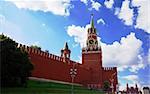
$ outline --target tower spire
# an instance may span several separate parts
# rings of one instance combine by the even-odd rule
[[[94,21],[93,17],[94,19],[94,14],[92,12],[91,16],[91,20],[90,25],[91,23],[91,28],[94,28]]]
[[[68,43],[66,41],[65,44],[64,49],[68,49],[66,50],[70,49],[68,47]]]
[[[69,62],[70,56],[71,51],[70,50],[66,41],[64,47],[61,51],[61,57],[65,58],[64,59],[64,62]]]

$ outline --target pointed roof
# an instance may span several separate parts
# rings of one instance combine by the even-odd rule
[[[64,49],[65,49],[69,50],[68,43],[66,41],[65,44]]]
[[[91,28],[94,28],[94,18],[93,20],[94,16],[93,18],[94,14],[91,14],[91,18],[90,25],[91,23]]]
[[[127,88],[129,88],[128,83],[126,84],[127,86]]]
[[[138,88],[137,84],[135,84],[136,88]]]

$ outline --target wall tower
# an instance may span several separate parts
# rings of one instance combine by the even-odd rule
[[[67,42],[66,42],[63,49],[61,51],[61,57],[63,57],[63,61],[66,62],[68,62],[70,59],[70,54],[71,52],[68,46]]]
[[[82,48],[82,63],[85,69],[86,68],[88,69],[91,70],[91,79],[92,83],[102,83],[102,58],[101,47],[99,46],[98,45],[97,35],[95,25],[94,27],[94,22],[93,13],[91,16],[91,20],[90,23],[91,25],[89,29],[88,27],[87,34],[86,47]]]

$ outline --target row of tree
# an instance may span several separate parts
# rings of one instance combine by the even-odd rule
[[[2,88],[3,87],[7,87],[22,86],[26,86],[27,84],[27,80],[30,75],[31,75],[31,71],[33,68],[33,66],[30,61],[28,57],[28,56],[27,52],[24,51],[18,48],[17,47],[17,43],[8,37],[3,35],[2,33],[0,36],[0,52],[1,60],[0,64],[1,73],[0,79]]]

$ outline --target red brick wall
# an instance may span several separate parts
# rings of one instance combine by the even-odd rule
[[[48,79],[62,81],[67,82],[71,82],[71,78],[69,72],[70,74],[70,69],[71,69],[74,63],[76,63],[77,73],[76,77],[75,78],[75,82],[84,85],[89,86],[89,83],[92,87],[96,85],[101,88],[105,80],[109,80],[109,79],[114,72],[118,73],[117,72],[117,68],[115,68],[107,69],[102,67],[102,59],[101,52],[97,53],[82,53],[82,63],[84,64],[80,64],[76,62],[70,60],[64,61],[65,60],[61,57],[44,52],[39,50],[28,47],[24,45],[19,45],[18,47],[23,50],[27,51],[29,53],[29,57],[31,61],[34,66],[34,68],[32,72],[32,76],[35,77],[43,78]],[[118,83],[117,76],[116,74],[115,78],[115,82],[114,86]]]
[[[32,76],[43,78],[55,80],[67,81],[68,82],[70,81],[69,70],[69,69],[71,66],[71,65],[63,63],[63,62],[58,61],[51,59],[45,58],[41,56],[34,54],[30,54],[31,62],[33,63],[34,67],[34,69],[32,73]]]
[[[53,80],[57,80],[67,82],[71,82],[71,78],[69,72],[70,74],[70,70],[72,67],[72,63],[73,65],[72,61],[68,62],[66,62],[66,63],[62,61],[56,60],[50,58],[46,58],[40,55],[34,54],[35,53],[30,53],[30,56],[29,54],[32,64],[33,62],[34,68],[34,70],[32,72],[32,76],[35,77],[44,78]],[[76,65],[77,70],[77,74],[75,78],[75,82],[81,84],[85,84],[90,81],[90,74],[89,70],[88,70],[84,68],[79,64]]]

